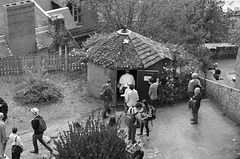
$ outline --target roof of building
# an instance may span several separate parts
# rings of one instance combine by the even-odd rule
[[[59,5],[59,6],[64,7],[69,3],[69,0],[51,0],[53,2]],[[75,0],[76,2],[78,2],[78,0]],[[73,0],[74,1],[74,0]]]
[[[51,44],[53,43],[54,39],[50,33],[47,27],[45,27],[41,30],[42,29],[37,29],[36,32],[36,37],[37,47],[39,50],[42,49],[50,47]]]
[[[59,14],[63,15],[65,23],[65,27],[68,29],[72,29],[77,27],[69,10],[68,7],[63,7],[65,8],[53,9],[55,10],[46,11],[46,13],[50,15],[50,16],[55,14]]]
[[[128,30],[130,34],[123,35],[125,34],[119,34],[122,30],[112,33],[107,36],[99,41],[94,45],[87,50],[89,60],[94,63],[102,66],[108,68],[115,69],[126,68],[130,69],[143,68],[147,68],[152,65],[165,58],[171,59],[171,55],[170,51],[167,47],[160,43],[154,41],[135,32]]]
[[[228,43],[208,43],[204,44],[205,47],[209,49],[215,49],[221,47],[237,47],[237,45],[235,45]]]

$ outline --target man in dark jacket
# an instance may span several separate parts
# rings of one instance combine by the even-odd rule
[[[111,81],[112,80],[108,79],[106,85],[105,83],[102,87],[103,90],[105,90],[104,95],[105,93],[104,97],[105,95],[104,104],[104,108],[102,116],[103,114],[103,118],[104,118],[108,117],[106,115],[107,112],[110,113],[110,110],[109,105],[111,101],[112,103],[112,99],[113,91],[111,87]]]
[[[38,140],[49,150],[52,155],[53,150],[49,147],[43,139],[43,132],[41,132],[39,131],[39,127],[40,123],[39,120],[41,117],[39,114],[39,110],[36,108],[32,108],[31,111],[34,117],[32,121],[31,122],[32,127],[34,131],[34,133],[32,137],[33,142],[34,150],[33,150],[29,152],[37,154],[39,151],[37,141]]]
[[[8,108],[8,106],[6,102],[1,98],[0,99],[0,112],[2,112],[4,116],[2,120],[5,122],[7,118]]]

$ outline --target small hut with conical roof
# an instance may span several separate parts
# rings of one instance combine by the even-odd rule
[[[111,79],[112,83],[112,87],[115,93],[113,97],[113,105],[123,104],[123,97],[120,96],[117,86],[118,82],[120,78],[125,72],[125,70],[129,70],[134,77],[136,82],[135,87],[139,94],[140,100],[145,99],[149,99],[148,94],[148,90],[149,86],[148,79],[151,77],[156,78],[160,76],[162,71],[163,66],[169,64],[171,61],[171,55],[170,51],[167,47],[160,43],[154,41],[137,33],[124,28],[116,32],[111,33],[105,38],[98,42],[87,50],[89,62],[88,63],[88,78],[87,76],[88,84],[88,92],[94,96],[98,97],[100,92],[102,88],[102,85],[106,83],[107,79]]]

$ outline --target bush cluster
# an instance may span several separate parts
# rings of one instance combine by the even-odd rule
[[[35,103],[40,103],[51,102],[59,100],[63,96],[60,89],[55,85],[46,81],[36,80],[38,81],[33,82],[30,84],[25,84],[21,86],[19,91],[15,93],[15,98],[19,100],[20,102],[24,104]]]
[[[37,103],[44,103],[53,102],[58,100],[63,97],[62,92],[61,94],[61,89],[54,84],[49,82],[46,78],[47,73],[46,72],[43,68],[44,67],[38,67],[37,70],[26,68],[25,71],[24,78],[24,82],[17,87],[15,95],[15,99],[19,100],[20,102],[24,104]]]
[[[124,130],[120,130],[119,123],[111,127],[105,124],[105,122],[101,120],[99,115],[97,119],[94,119],[94,114],[87,119],[86,123],[75,123],[69,124],[69,130],[64,132],[60,134],[59,139],[54,141],[58,153],[59,154],[55,155],[56,159],[67,159],[65,158],[72,159],[82,158],[91,159],[130,159],[130,153],[126,149],[127,146],[124,140],[126,138],[126,134]]]

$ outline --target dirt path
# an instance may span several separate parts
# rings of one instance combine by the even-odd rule
[[[0,77],[0,83],[1,87],[0,96],[8,103],[9,107],[8,119],[7,124],[7,134],[11,134],[11,128],[14,126],[18,127],[18,132],[23,141],[25,150],[22,154],[22,159],[33,159],[38,158],[42,155],[33,155],[28,152],[33,149],[32,144],[32,129],[30,123],[32,119],[32,116],[30,112],[31,108],[35,107],[39,108],[41,114],[45,119],[47,123],[48,127],[47,131],[45,133],[46,136],[54,137],[60,132],[68,128],[67,122],[81,120],[87,117],[91,114],[92,110],[99,110],[101,107],[101,103],[98,99],[88,95],[86,91],[86,73],[78,71],[79,72],[56,72],[48,74],[47,78],[48,78],[50,82],[54,83],[62,89],[64,96],[63,100],[62,100],[57,103],[45,105],[30,105],[24,106],[17,102],[13,99],[14,93],[14,88],[23,81],[24,76],[20,75],[16,76],[10,75]],[[40,146],[40,154],[48,153],[44,147]],[[10,145],[8,145],[6,152],[7,155],[10,156]],[[49,144],[53,147],[53,142]]]

